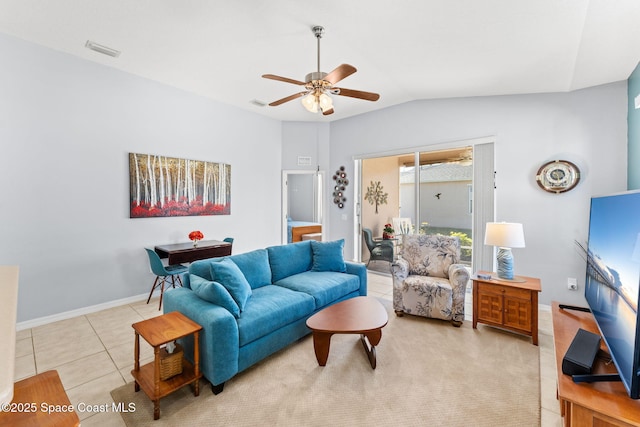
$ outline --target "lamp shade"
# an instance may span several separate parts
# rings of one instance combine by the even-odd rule
[[[522,224],[518,223],[496,222],[491,222],[486,224],[485,239],[484,244],[489,245],[508,248],[521,248],[525,247],[525,242],[523,228]]]
[[[303,97],[301,101],[303,105],[309,112],[316,113],[318,110],[318,101],[316,96],[313,92]]]

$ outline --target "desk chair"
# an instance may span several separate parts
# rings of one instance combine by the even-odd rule
[[[159,310],[161,309],[165,283],[167,281],[167,277],[171,277],[171,284],[174,289],[176,277],[181,287],[183,284],[179,275],[188,272],[188,267],[181,264],[171,265],[165,266],[156,252],[153,250],[146,248],[149,259],[151,270],[156,276],[155,280],[147,301],[148,305],[153,293],[157,287],[160,287],[160,295]]]
[[[227,242],[231,244],[232,245],[233,245],[234,239],[233,237],[227,237],[222,240],[225,242]]]

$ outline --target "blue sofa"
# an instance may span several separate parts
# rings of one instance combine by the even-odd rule
[[[202,326],[200,337],[200,365],[202,373],[211,383],[214,394],[221,393],[226,381],[268,356],[310,333],[305,322],[311,315],[328,306],[348,298],[367,295],[367,273],[364,264],[345,262],[343,258],[343,239],[332,242],[306,241],[261,249],[237,255],[198,261],[191,264],[184,278],[184,287],[164,293],[164,313],[179,311]],[[193,361],[193,336],[181,340],[187,358]]]

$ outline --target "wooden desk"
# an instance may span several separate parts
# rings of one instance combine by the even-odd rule
[[[74,407],[70,402],[56,370],[50,370],[15,383],[13,401],[0,412],[0,426],[37,426],[41,427],[52,426],[80,426],[80,421]]]
[[[540,280],[536,278],[520,276],[514,276],[518,281],[508,281],[497,278],[497,273],[482,272],[478,273],[490,274],[492,279],[482,279],[473,275],[473,328],[477,328],[477,323],[482,323],[506,329],[532,337],[532,343],[538,346],[538,294],[541,290]]]
[[[579,328],[598,334],[599,333],[592,314],[569,310],[560,310],[558,302],[552,302],[552,313],[558,385],[558,396],[561,414],[564,418],[564,426],[568,427],[599,426],[640,426],[640,400],[635,400],[630,398],[622,382],[574,383],[571,377],[562,373],[562,360],[576,333]],[[614,364],[606,365],[601,359],[597,359],[594,373],[617,373]],[[602,347],[606,352],[606,346],[602,340]]]
[[[195,248],[193,242],[155,246],[154,251],[162,258],[168,258],[168,264],[175,264],[192,262],[198,260],[216,257],[221,257],[231,255],[232,247],[232,243],[214,240],[207,241],[199,241]]]

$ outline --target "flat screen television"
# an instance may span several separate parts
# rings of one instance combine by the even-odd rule
[[[585,289],[585,296],[590,309],[594,316],[599,330],[609,349],[610,355],[631,398],[636,399],[640,398],[640,338],[639,319],[637,310],[640,292],[640,191],[635,191],[591,198]]]

